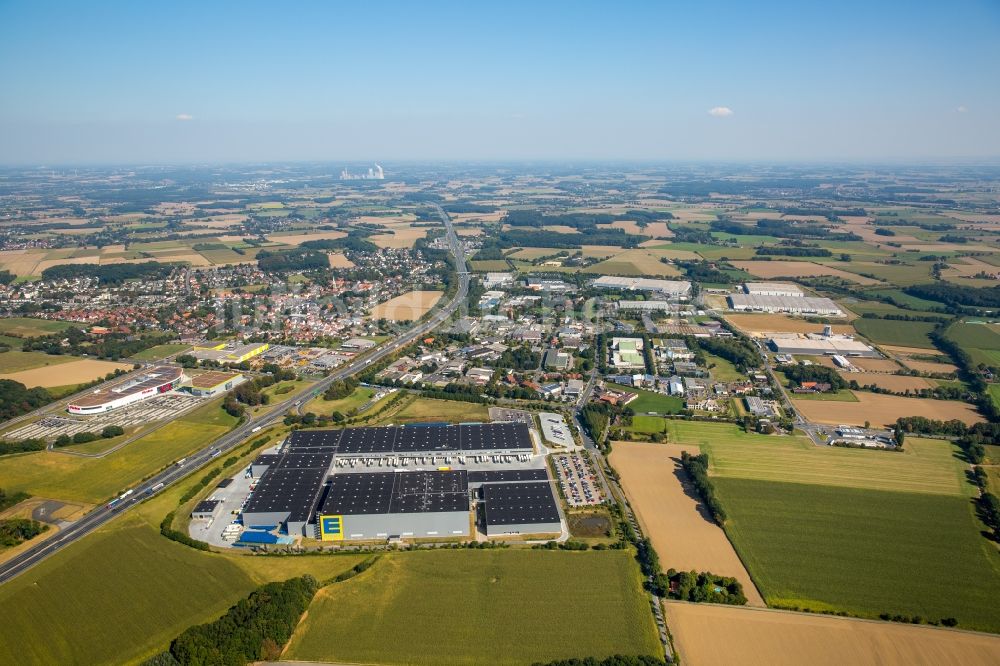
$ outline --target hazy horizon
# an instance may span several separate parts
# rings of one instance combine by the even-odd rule
[[[0,112],[0,163],[9,165],[162,164],[371,161],[578,162],[893,163],[990,162],[1000,159],[1000,8],[987,0],[964,0],[945,7],[929,2],[844,3],[831,7],[779,2],[762,8],[727,2],[703,8],[637,3],[611,9],[593,4],[470,6],[446,3],[420,7],[388,2],[371,7],[310,5],[287,9],[258,3],[204,6],[190,2],[158,6],[103,3],[100,10],[63,2],[0,5],[0,78],[6,97]]]

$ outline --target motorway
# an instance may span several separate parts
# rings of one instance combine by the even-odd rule
[[[256,431],[283,420],[286,412],[308,396],[294,396],[278,404],[265,416],[244,423],[214,441],[211,445],[187,457],[182,464],[176,463],[137,485],[130,494],[111,504],[99,506],[49,539],[0,565],[0,583],[10,580],[48,557],[90,533],[130,508],[152,496],[160,493],[206,463],[238,446]],[[437,212],[446,228],[448,242],[455,261],[455,268],[459,281],[457,293],[445,306],[434,311],[433,315],[372,352],[337,369],[314,386],[307,395],[314,395],[323,391],[332,383],[355,374],[431,331],[451,316],[468,297],[469,277],[463,250],[449,217],[441,207],[437,206]]]

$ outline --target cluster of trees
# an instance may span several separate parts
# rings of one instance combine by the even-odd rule
[[[830,257],[833,253],[829,250],[824,248],[814,247],[784,246],[765,246],[756,248],[756,255],[761,256],[782,256],[805,257]]]
[[[759,366],[761,362],[759,351],[749,342],[738,335],[731,338],[720,337],[704,338],[692,338],[698,347],[709,353],[720,357],[730,362],[744,372]]]
[[[665,575],[668,581],[668,594],[670,598],[693,602],[717,603],[735,605],[745,605],[747,601],[741,583],[734,578],[717,575],[710,572],[680,571],[669,569]]]
[[[994,533],[994,539],[1000,542],[1000,498],[988,491],[988,473],[978,464],[974,467],[973,474],[973,478],[980,490],[980,496],[977,501],[977,506],[982,520]]]
[[[84,277],[94,277],[103,285],[113,285],[136,279],[149,280],[163,279],[169,276],[174,269],[172,265],[150,261],[141,263],[100,265],[94,264],[61,264],[49,267],[42,271],[42,280],[70,279]]]
[[[612,414],[612,410],[611,406],[603,402],[588,402],[581,410],[582,421],[592,439],[599,444],[603,441],[603,435],[607,430]]]
[[[534,663],[532,666],[665,666],[665,662],[661,659],[653,656],[637,655],[615,655],[602,659],[592,657],[557,660],[545,663],[539,662]]]
[[[939,237],[939,242],[945,243],[964,244],[968,242],[968,237],[955,234],[946,234]]]
[[[711,235],[709,231],[684,225],[674,225],[672,223],[669,227],[674,234],[673,241],[679,243],[718,244],[717,239]]]
[[[576,249],[581,248],[580,234],[569,234],[544,230],[527,230],[514,228],[508,231],[503,231],[498,234],[497,245],[502,248],[525,247],[541,247],[563,249]],[[587,231],[585,236],[587,244],[618,246],[626,248],[633,248],[638,247],[640,243],[649,238],[631,234],[626,234],[623,230],[615,228],[595,228]]]
[[[357,252],[374,252],[378,250],[378,246],[366,238],[372,234],[367,230],[355,228],[349,231],[346,237],[335,239],[321,239],[302,242],[299,247],[311,250],[341,250]]]
[[[739,281],[739,279],[730,274],[717,268],[707,261],[702,260],[700,261],[677,261],[676,264],[685,274],[691,280],[700,283],[727,284],[733,284]],[[668,263],[664,257],[664,263]]]
[[[51,402],[53,398],[47,390],[41,387],[29,389],[22,383],[8,379],[0,379],[0,420],[7,420],[32,411]]]
[[[994,309],[1000,307],[1000,286],[980,288],[972,288],[941,282],[917,285],[904,287],[903,291],[907,294],[920,298],[939,302],[949,305],[956,305],[979,308],[989,308]]]
[[[115,425],[108,425],[102,429],[100,433],[89,432],[85,431],[74,434],[72,437],[66,434],[60,435],[54,442],[54,447],[62,447],[74,444],[80,444],[94,441],[100,438],[110,439],[114,437],[123,435],[125,431],[121,426]]]
[[[330,267],[329,260],[326,254],[312,249],[302,247],[291,250],[276,252],[261,250],[257,256],[257,264],[261,270],[274,272],[315,270],[326,269]]]
[[[169,653],[180,665],[207,664],[242,664],[264,660],[273,661],[280,656],[282,648],[290,638],[295,627],[319,588],[319,582],[309,574],[281,582],[269,583],[259,588],[227,611],[225,615],[213,622],[190,627],[171,642]]]
[[[262,390],[281,381],[294,380],[297,376],[294,371],[281,368],[274,364],[265,364],[262,368],[263,374],[239,385],[228,394],[223,404],[223,408],[231,415],[238,418],[244,414],[243,404],[252,406],[269,404],[270,396]]]
[[[22,492],[18,492],[8,495],[6,491],[2,488],[0,488],[0,511],[4,510],[19,503],[24,500],[30,497],[27,493]]]
[[[20,518],[12,518],[0,520],[0,546],[9,547],[16,546],[35,537],[48,529],[48,526],[35,520]]]
[[[874,234],[882,236],[896,236],[896,232],[891,229],[882,227],[875,229]]]
[[[690,477],[695,488],[718,524],[723,525],[727,517],[723,507],[715,494],[714,487],[708,476],[709,459],[707,454],[692,455],[684,450],[681,457],[681,465]]]
[[[977,423],[971,426],[955,419],[946,421],[934,420],[919,416],[897,418],[896,429],[901,432],[910,433],[940,435],[957,437],[956,443],[961,447],[966,458],[972,464],[977,465],[983,462],[986,457],[986,445],[1000,445],[1000,423],[996,422]]]
[[[803,382],[808,382],[812,381],[831,384],[832,390],[839,390],[844,388],[848,385],[841,375],[837,373],[834,369],[818,365],[791,365],[782,368],[782,372],[791,382],[793,386],[801,386]]]
[[[538,368],[541,362],[541,354],[537,352],[532,351],[530,347],[526,345],[509,348],[503,352],[497,361],[493,363],[494,367],[505,368],[519,370],[534,370]]]
[[[138,337],[122,332],[114,332],[98,336],[89,334],[75,327],[71,327],[62,332],[23,340],[21,348],[25,351],[39,351],[54,355],[79,355],[86,354],[93,356],[115,360],[128,357],[151,347],[169,342],[176,337],[172,333],[148,333]]]
[[[863,240],[858,234],[834,232],[830,226],[794,223],[786,220],[760,219],[753,225],[744,224],[728,219],[721,219],[710,222],[710,228],[715,231],[737,235],[767,235],[780,238],[797,239],[813,239],[835,241],[854,241]]]
[[[0,441],[0,456],[8,455],[27,452],[41,451],[45,449],[47,445],[45,439],[33,438],[16,441]]]
[[[5,285],[11,284],[16,278],[16,275],[8,270],[0,270],[0,284]]]
[[[328,401],[338,400],[348,397],[356,390],[359,385],[359,381],[353,377],[349,377],[344,379],[334,381],[327,389],[324,393],[324,399]]]

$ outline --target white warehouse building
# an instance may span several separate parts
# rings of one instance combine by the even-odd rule
[[[802,288],[795,284],[790,283],[772,282],[749,282],[744,284],[744,290],[746,294],[764,296],[776,296],[799,297],[805,296]]]

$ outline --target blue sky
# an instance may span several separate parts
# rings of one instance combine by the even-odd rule
[[[525,159],[762,160],[927,160],[1000,157],[1000,4],[995,0],[748,3],[744,2],[554,3],[340,2],[336,3],[192,2],[0,2],[0,163],[193,162],[282,160]]]

